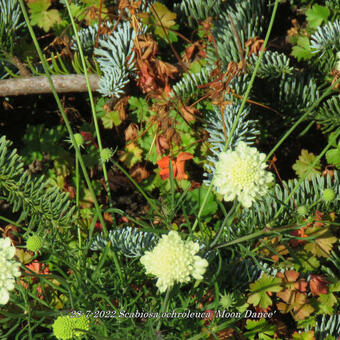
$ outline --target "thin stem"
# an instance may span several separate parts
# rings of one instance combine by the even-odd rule
[[[79,166],[79,161],[77,153],[76,153],[75,157],[76,161],[75,160],[76,166],[76,198],[77,216],[77,220],[79,220],[79,198],[80,192],[79,194],[80,189],[80,185]],[[79,257],[81,257],[81,246],[82,248],[81,234],[80,225],[78,221],[77,225],[78,241],[79,253]]]
[[[90,85],[87,69],[85,60],[81,43],[79,39],[78,33],[76,27],[71,11],[68,1],[65,2],[71,22],[72,26],[76,39],[83,68],[87,86],[88,87],[88,91],[91,109],[95,128],[100,154],[103,148],[100,135],[100,132],[97,119],[95,106],[93,97]],[[109,184],[106,166],[105,162],[100,158],[103,170],[104,178],[108,195],[110,208],[112,206],[112,199]]]
[[[268,235],[272,234],[276,234],[282,232],[288,231],[292,229],[296,229],[296,225],[289,225],[291,226],[286,226],[273,229],[266,229],[250,234],[251,235],[246,235],[231,241],[218,245],[211,249],[211,250],[215,250],[221,248],[228,247],[232,245],[248,241],[259,237],[265,234]]]
[[[167,308],[171,288],[169,287],[168,286],[166,293],[166,295],[163,301],[160,312],[159,317],[158,316],[159,320],[156,328],[156,332],[158,332],[160,329],[162,321],[161,315],[164,313]]]
[[[251,89],[256,76],[256,74],[260,66],[261,61],[271,33],[272,28],[280,0],[275,0],[275,2],[271,18],[266,35],[259,57],[256,63],[255,67],[245,94],[243,97],[240,107],[235,120],[233,124],[225,146],[224,151],[229,147],[230,141],[233,135],[245,105]],[[204,198],[196,219],[191,230],[195,231],[204,208],[207,202],[209,195],[211,192],[213,183],[214,175],[213,175],[212,179]]]
[[[213,248],[216,244],[221,236],[223,231],[224,231],[225,227],[229,227],[231,223],[230,222],[236,214],[241,205],[239,202],[236,207],[236,202],[234,199],[232,208],[229,211],[227,215],[226,215],[218,233],[212,243],[210,244],[209,249]]]
[[[319,97],[319,99],[314,102],[309,108],[293,125],[284,135],[268,154],[265,160],[266,161],[270,158],[279,147],[288,137],[297,127],[300,123],[304,121],[309,114],[316,108],[323,99],[329,95],[338,83],[340,83],[340,77],[336,82],[325,91],[323,95]]]
[[[52,91],[53,95],[55,99],[59,110],[60,110],[71,140],[74,147],[78,156],[79,160],[84,176],[86,182],[88,187],[95,206],[95,209],[103,228],[104,235],[108,238],[108,232],[106,226],[105,221],[103,217],[95,194],[84,162],[81,155],[79,147],[76,142],[74,136],[71,126],[62,104],[54,86],[49,70],[48,65],[42,52],[30,22],[23,0],[19,0],[20,5],[27,27],[29,31],[38,54],[43,66],[46,75],[49,81]]]
[[[321,158],[327,151],[332,145],[330,144],[332,143],[328,143],[327,145],[320,154],[319,154],[308,168],[305,173],[299,180],[288,196],[275,215],[273,219],[274,220],[279,216],[283,209],[289,201],[301,184],[309,174],[310,172]],[[338,135],[340,132],[339,130]]]

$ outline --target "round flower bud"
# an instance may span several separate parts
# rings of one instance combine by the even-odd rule
[[[62,340],[72,339],[74,334],[73,328],[74,330],[74,327],[75,329],[73,320],[68,316],[59,316],[54,322],[52,326],[53,330],[53,333],[56,338]]]
[[[220,303],[223,308],[227,310],[233,306],[235,302],[234,298],[233,298],[232,294],[223,294],[220,299]]]
[[[80,133],[76,133],[75,135],[74,133],[74,137],[76,142],[78,146],[78,147],[82,147],[83,146],[85,141],[84,142],[84,138]]]
[[[41,237],[37,235],[33,235],[28,238],[26,244],[26,248],[31,251],[36,252],[42,247],[42,241]]]
[[[81,317],[75,318],[73,319],[74,323],[74,328],[79,329],[86,331],[88,331],[90,327],[90,320],[84,315],[79,316]],[[81,336],[85,334],[84,332],[80,331],[74,331],[74,335],[77,336]]]
[[[334,200],[336,195],[335,194],[334,190],[329,188],[323,191],[322,196],[323,200],[327,202],[330,202]]]
[[[299,206],[297,209],[297,211],[298,215],[302,216],[306,216],[308,213],[308,208],[307,210],[306,206],[302,205],[303,206]]]
[[[108,148],[105,148],[101,150],[100,155],[102,161],[104,162],[108,162],[113,156],[113,152],[112,150]]]

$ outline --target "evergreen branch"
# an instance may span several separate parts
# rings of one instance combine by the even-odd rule
[[[24,164],[21,157],[17,153],[15,148],[12,152],[9,147],[13,144],[4,137],[0,137],[0,194],[4,196],[6,200],[12,205],[13,213],[22,209],[23,215],[31,220],[38,220],[38,226],[50,227],[51,226],[68,226],[73,220],[74,207],[70,207],[71,203],[66,193],[62,193],[57,187],[52,187],[49,182],[44,180],[42,176],[38,178],[32,178],[29,173],[24,170]]]

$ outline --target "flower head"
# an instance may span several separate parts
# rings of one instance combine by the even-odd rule
[[[31,251],[36,252],[42,247],[42,240],[40,236],[36,235],[31,235],[27,240],[26,244],[26,248]]]
[[[12,247],[11,243],[9,238],[2,238],[0,241],[0,304],[6,305],[9,300],[9,291],[14,290],[14,285],[15,277],[20,277],[19,264],[12,259],[15,253],[15,247]]]
[[[221,152],[216,167],[213,183],[219,193],[223,195],[225,201],[231,201],[237,198],[243,206],[249,208],[257,197],[265,195],[268,190],[268,186],[274,179],[272,173],[265,171],[266,165],[264,161],[265,159],[265,154],[258,152],[256,148],[247,146],[244,142],[240,142],[234,151]]]
[[[198,280],[202,279],[208,263],[207,261],[199,256],[195,255],[199,250],[199,244],[189,240],[183,241],[176,231],[172,231],[167,235],[163,235],[155,247],[152,251],[147,251],[141,259],[141,263],[145,266],[147,274],[154,274],[158,279],[156,284],[161,293],[172,286],[176,282],[184,283],[190,281],[190,275]]]
[[[324,201],[329,202],[334,201],[336,197],[336,195],[333,189],[329,188],[328,188],[324,190],[323,189],[322,197]]]
[[[72,318],[69,316],[59,316],[54,322],[52,326],[53,330],[53,333],[57,339],[62,340],[72,339],[75,336],[80,336],[84,334],[84,332],[75,329],[81,329],[88,332],[90,322],[88,318],[84,315],[79,316],[81,317],[76,317]]]
[[[112,157],[113,157],[114,153],[110,148],[105,148],[101,150],[100,155],[101,159],[104,163],[109,162]]]

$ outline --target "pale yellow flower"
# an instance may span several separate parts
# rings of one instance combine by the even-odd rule
[[[147,274],[155,275],[158,279],[156,285],[159,289],[161,293],[173,286],[175,282],[185,283],[191,280],[190,276],[198,280],[202,279],[208,265],[208,261],[195,254],[199,251],[199,244],[189,240],[183,241],[177,231],[172,231],[167,235],[163,235],[156,246],[152,251],[147,251],[144,256],[141,257],[141,263],[145,266]]]
[[[236,197],[243,206],[249,208],[258,197],[263,196],[268,192],[268,184],[272,183],[274,179],[273,174],[265,170],[266,166],[265,159],[265,154],[259,152],[256,148],[247,146],[245,142],[240,142],[234,151],[221,152],[216,167],[213,183],[217,190],[223,197],[225,201],[233,201]]]
[[[19,265],[16,261],[12,259],[15,253],[15,247],[12,246],[9,238],[1,238],[0,241],[0,304],[4,305],[8,303],[9,299],[9,292],[14,289],[15,277],[20,277]]]

